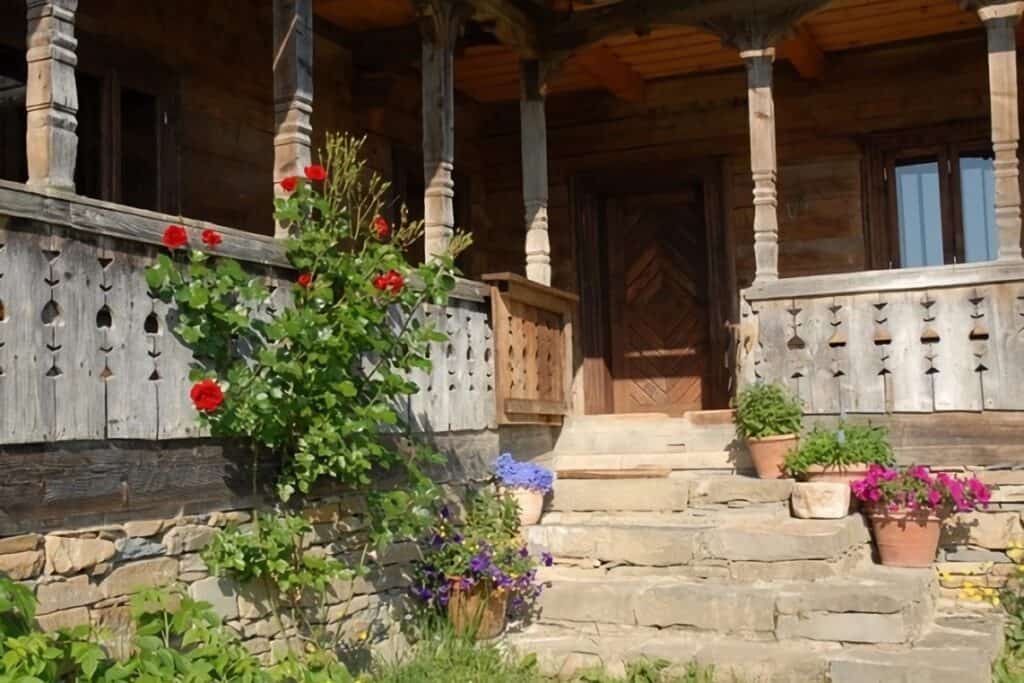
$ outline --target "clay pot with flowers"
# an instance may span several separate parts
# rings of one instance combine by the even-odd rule
[[[907,567],[928,567],[935,558],[943,521],[954,512],[968,512],[987,505],[990,498],[990,490],[976,477],[963,478],[944,473],[933,474],[924,466],[914,466],[903,469],[872,465],[865,477],[851,484],[854,497],[863,502],[864,511],[870,520],[881,562],[885,565]]]
[[[534,463],[516,461],[510,453],[504,453],[497,458],[494,468],[496,481],[517,503],[519,510],[519,519],[522,526],[537,524],[542,514],[545,496],[553,489],[554,477],[552,471]]]
[[[803,410],[800,400],[779,384],[758,383],[743,389],[737,398],[735,422],[738,437],[745,440],[759,478],[777,479],[784,477],[784,462],[787,454],[797,447],[802,424]]]
[[[493,493],[484,491],[478,494],[471,503],[462,527],[455,527],[448,507],[442,508],[437,523],[425,539],[422,560],[414,562],[413,594],[423,602],[445,614],[457,633],[479,639],[495,638],[504,631],[509,611],[523,608],[540,593],[541,587],[536,580],[537,567],[542,563],[550,567],[553,558],[545,553],[539,558],[532,557],[520,537],[519,511],[515,499],[503,492]]]

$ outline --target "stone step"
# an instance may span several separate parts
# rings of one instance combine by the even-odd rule
[[[559,435],[554,449],[556,453],[579,453],[612,454],[721,451],[734,452],[745,452],[745,446],[736,439],[734,426],[729,421],[695,422],[683,417],[671,417],[660,415],[601,415],[597,416],[573,416],[568,418]]]
[[[765,480],[744,476],[680,474],[661,478],[605,479],[581,479],[561,478],[556,480],[553,493],[546,506],[549,511],[681,511],[692,505],[700,507],[757,503],[783,503],[789,501],[793,484],[792,480]]]
[[[602,453],[583,453],[553,452],[549,464],[556,470],[618,470],[644,467],[680,471],[714,471],[726,473],[745,472],[752,472],[754,468],[748,452],[723,450],[697,451],[676,450],[660,452]]]
[[[934,608],[934,575],[930,570],[897,570],[889,568],[877,568],[854,575],[811,582],[807,581],[746,584],[719,580],[697,580],[666,576],[589,580],[555,578],[539,599],[539,622],[559,624],[598,624],[666,629],[682,629],[726,635],[743,635],[756,640],[798,640],[830,643],[909,644],[920,638],[930,624]]]
[[[575,560],[645,566],[666,566],[714,563],[726,567],[735,562],[772,563],[811,560],[840,560],[870,539],[862,516],[854,515],[838,520],[798,520],[783,516],[780,512],[766,513],[759,510],[726,510],[695,510],[674,514],[638,514],[613,516],[604,514],[554,513],[545,516],[544,523],[525,529],[528,543],[537,552],[549,552],[558,560]]]
[[[654,628],[575,624],[570,628],[535,623],[523,632],[509,634],[507,641],[520,652],[536,654],[543,673],[565,679],[584,668],[603,667],[614,675],[622,675],[626,664],[642,658],[665,660],[674,663],[669,672],[684,672],[687,664],[694,661],[714,668],[716,681],[748,681],[783,683],[887,683],[891,681],[910,683],[980,683],[990,681],[991,649],[950,649],[920,644],[912,646],[872,645],[843,646],[835,643],[784,641],[757,641],[735,636],[716,636],[698,632],[658,630]]]

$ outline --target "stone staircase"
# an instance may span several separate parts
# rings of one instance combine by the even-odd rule
[[[646,416],[576,418],[567,425],[548,461],[555,469],[600,471],[652,467],[671,471],[657,478],[559,478],[541,523],[525,530],[532,550],[551,552],[556,562],[540,575],[550,585],[540,599],[536,619],[509,638],[514,647],[536,653],[545,671],[564,675],[599,663],[614,670],[639,657],[663,658],[681,665],[693,660],[713,664],[724,681],[831,681],[839,683],[882,681],[982,683],[990,680],[990,664],[1001,645],[1000,625],[981,615],[946,614],[938,604],[935,571],[891,568],[873,564],[868,528],[859,513],[839,520],[800,520],[789,517],[790,480],[759,480],[748,474],[749,458],[735,443],[729,413],[720,411],[681,418]]]

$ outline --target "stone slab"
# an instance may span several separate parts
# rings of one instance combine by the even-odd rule
[[[639,565],[664,566],[686,564],[693,558],[697,530],[684,528],[662,527],[563,526],[558,525],[542,525],[528,528],[526,533],[529,546],[536,552],[546,551],[558,558],[582,558]]]
[[[547,507],[551,510],[564,511],[665,511],[686,510],[690,483],[671,478],[656,479],[629,479],[607,480],[563,479],[556,481],[553,494]]]
[[[789,500],[794,481],[783,479],[775,480],[741,476],[717,476],[693,479],[690,495],[691,505],[722,504],[738,502],[757,503],[782,502]]]
[[[800,615],[783,614],[779,616],[775,634],[780,639],[804,639],[837,642],[868,643],[884,643],[895,644],[908,642],[913,635],[904,622],[903,614],[898,612],[893,614],[877,614],[858,612],[843,613],[820,612]]]

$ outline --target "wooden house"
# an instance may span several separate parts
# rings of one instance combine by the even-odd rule
[[[474,245],[460,260],[465,277],[442,320],[453,339],[409,409],[410,422],[459,451],[489,453],[512,442],[527,455],[549,452],[563,423],[595,416],[667,415],[697,422],[728,406],[738,387],[760,380],[783,382],[801,397],[814,420],[865,420],[888,425],[901,459],[949,467],[1018,465],[1024,455],[1024,265],[1021,248],[1020,109],[1017,38],[1024,1],[973,0],[220,0],[213,2],[110,0],[8,0],[0,4],[0,449],[11,474],[0,481],[0,534],[178,509],[184,500],[196,511],[241,504],[219,450],[200,438],[180,380],[189,355],[165,330],[165,309],[148,297],[141,273],[168,222],[223,226],[226,252],[287,280],[271,211],[277,183],[314,159],[327,131],[365,134],[370,165],[391,180],[395,209],[403,201],[427,228],[420,258],[431,258],[458,228],[473,233]]]

